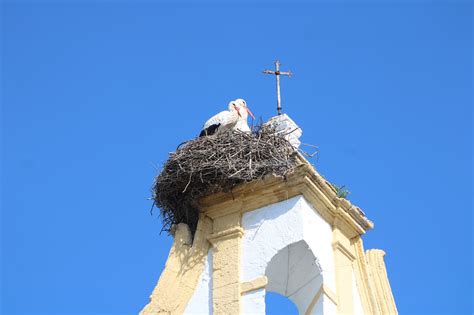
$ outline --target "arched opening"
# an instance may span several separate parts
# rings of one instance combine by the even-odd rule
[[[295,315],[299,314],[296,306],[291,300],[284,296],[280,294],[273,292],[266,292],[265,297],[265,308],[266,314],[270,315],[275,314]]]
[[[296,306],[300,314],[313,313],[315,295],[323,284],[323,279],[318,261],[305,241],[302,240],[291,244],[278,251],[268,264],[265,273],[268,279],[268,283],[266,289],[267,292],[274,292],[286,297],[293,302]],[[275,305],[266,306],[267,311]],[[274,296],[268,299],[270,304]]]

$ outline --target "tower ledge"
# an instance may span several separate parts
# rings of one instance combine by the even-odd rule
[[[398,314],[384,264],[384,252],[380,250],[370,250],[365,254],[361,236],[374,226],[361,209],[345,199],[337,196],[336,190],[300,153],[295,153],[297,162],[293,170],[284,176],[267,175],[262,179],[236,186],[231,192],[209,195],[199,200],[199,220],[193,241],[190,230],[186,224],[178,224],[175,229],[174,240],[165,268],[141,315],[197,313],[208,314],[265,314],[265,295],[267,291],[280,293],[293,301],[301,314]]]
[[[298,165],[293,171],[284,177],[272,175],[267,175],[263,179],[240,185],[227,193],[219,193],[204,197],[200,200],[201,212],[213,219],[232,213],[238,212],[242,213],[250,211],[297,196],[302,195],[315,206],[325,220],[332,225],[337,218],[345,223],[345,232],[351,237],[363,234],[374,227],[373,222],[368,219],[360,208],[351,204],[347,199],[337,197],[336,191],[330,183],[316,171],[314,167],[300,154],[296,152],[298,159]]]

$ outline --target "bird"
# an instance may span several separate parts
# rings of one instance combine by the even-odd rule
[[[236,100],[232,101],[228,104],[228,110],[220,112],[212,117],[206,121],[199,135],[199,137],[210,135],[227,130],[238,130],[246,132],[250,132],[250,129],[247,123],[247,118],[249,114],[253,119],[255,119],[254,115],[247,106],[245,100],[241,99]]]

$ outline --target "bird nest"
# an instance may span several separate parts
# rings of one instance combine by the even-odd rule
[[[251,134],[232,130],[198,138],[181,144],[175,152],[171,153],[161,172],[155,179],[153,189],[153,195],[154,203],[160,210],[163,221],[163,230],[169,232],[172,226],[179,223],[187,223],[194,235],[199,215],[199,198],[219,192],[229,192],[234,187],[240,184],[260,179],[269,174],[284,176],[297,164],[295,148],[280,134],[276,133],[274,127],[264,125],[255,127]]]

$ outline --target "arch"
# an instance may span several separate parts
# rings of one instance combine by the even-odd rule
[[[268,280],[266,291],[271,292],[275,292],[288,298],[296,305],[300,314],[316,314],[314,307],[318,300],[314,301],[316,294],[323,285],[323,279],[322,270],[317,259],[305,241],[302,240],[297,242],[290,244],[277,252],[271,259],[266,268],[265,274]]]
[[[328,296],[329,290],[335,287],[334,254],[332,245],[333,237],[333,232],[331,227],[306,200],[303,196],[295,196],[295,197],[248,212],[244,213],[242,217],[242,226],[245,232],[242,238],[241,281],[245,283],[254,281],[264,276],[269,283],[264,288],[246,292],[241,296],[243,314],[265,314],[265,297],[266,291],[274,292],[287,296],[291,296],[290,300],[296,305],[301,314],[336,314],[336,301]],[[299,292],[291,292],[291,289],[283,289],[282,284],[285,280],[278,271],[272,271],[273,267],[283,272],[284,261],[283,257],[292,258],[292,263],[286,266],[293,266],[293,262],[297,262],[300,254],[308,255],[298,264],[298,270],[305,270],[305,273],[293,273],[290,285],[296,284],[298,278],[311,279],[308,283],[301,283]],[[303,262],[308,263],[308,267],[302,267]]]

